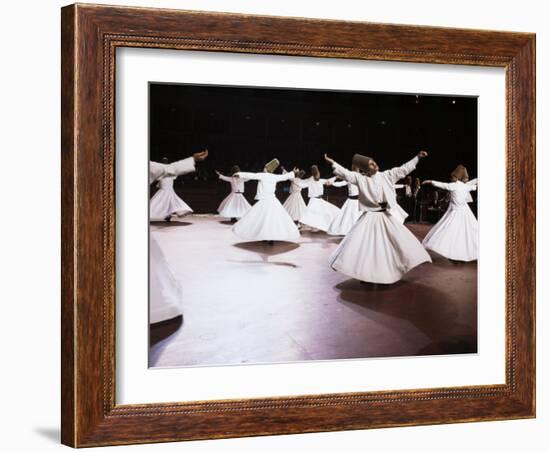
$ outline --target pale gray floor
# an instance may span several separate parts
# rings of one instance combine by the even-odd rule
[[[150,366],[210,365],[293,361],[476,352],[476,320],[477,263],[453,263],[433,253],[433,264],[424,264],[408,273],[402,281],[390,286],[362,284],[330,269],[326,261],[340,239],[321,233],[303,232],[299,244],[277,242],[272,246],[262,243],[240,243],[232,233],[230,224],[215,216],[188,216],[180,223],[165,225],[159,224],[151,225],[176,276],[184,285],[184,320],[178,331],[152,346],[150,356]],[[409,228],[420,238],[426,234],[431,225],[413,225]]]

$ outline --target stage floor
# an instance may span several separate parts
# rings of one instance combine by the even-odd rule
[[[157,238],[176,276],[184,286],[183,323],[171,322],[161,327],[151,327],[150,367],[224,365],[401,356],[465,353],[477,353],[477,263],[454,263],[432,252],[433,264],[422,264],[407,274],[403,280],[392,285],[376,285],[361,283],[334,271],[328,265],[328,258],[341,239],[318,232],[303,232],[298,244],[275,242],[272,246],[260,242],[242,243],[231,233],[231,224],[216,216],[191,215],[177,222],[151,224],[151,230]],[[418,238],[422,239],[432,225],[424,224],[406,224]]]

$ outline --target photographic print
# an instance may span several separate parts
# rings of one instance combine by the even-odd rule
[[[471,96],[296,89],[265,87],[149,83],[149,367],[213,366],[297,362],[324,360],[470,354],[477,353],[478,158],[478,98]]]
[[[535,416],[535,34],[526,33],[104,6],[76,4],[62,8],[62,299],[61,442],[78,447],[526,418]]]

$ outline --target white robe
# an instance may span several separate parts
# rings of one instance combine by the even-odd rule
[[[176,177],[172,176],[167,176],[159,180],[157,185],[159,188],[150,201],[150,221],[161,221],[172,215],[182,216],[194,211],[174,192],[173,184]]]
[[[305,182],[298,178],[294,178],[291,182],[290,189],[290,193],[288,197],[284,202],[283,206],[287,211],[291,217],[295,221],[299,221],[306,209],[306,205],[303,199],[301,192],[306,186]]]
[[[359,208],[359,199],[358,201],[359,190],[357,186],[344,181],[337,182],[332,182],[332,186],[339,187],[348,186],[348,198],[340,209],[337,215],[331,223],[327,232],[330,235],[342,236],[347,234],[361,215]]]
[[[231,187],[231,192],[220,204],[217,210],[220,216],[227,218],[241,218],[250,210],[251,206],[243,195],[244,191],[245,180],[234,176],[230,177],[219,175],[219,179],[230,183]]]
[[[308,196],[309,200],[306,209],[301,217],[299,221],[303,224],[317,230],[326,231],[329,229],[331,223],[338,214],[339,208],[321,198],[324,192],[324,186],[328,181],[328,179],[321,178],[317,180],[313,177],[303,180],[308,190]]]
[[[234,234],[241,239],[247,241],[285,241],[294,242],[298,241],[300,235],[298,230],[292,219],[276,197],[275,194],[276,184],[282,181],[294,179],[294,172],[278,175],[272,174],[267,172],[261,173],[238,172],[237,175],[245,180],[257,180],[258,184],[256,196],[257,201],[247,213],[244,217],[239,220],[233,227]]]
[[[182,303],[182,288],[173,274],[159,245],[154,232],[149,234],[150,240],[149,282],[150,286],[149,322],[154,323],[176,317],[183,314]],[[166,165],[155,162],[150,162],[149,171],[149,182],[151,183],[164,177],[172,177],[195,171],[195,160],[191,157],[186,159]]]
[[[358,187],[361,216],[331,256],[329,261],[332,268],[346,275],[366,282],[390,284],[402,279],[403,275],[413,268],[425,262],[431,262],[431,258],[418,240],[403,224],[404,217],[402,211],[397,204],[394,183],[415,169],[418,157],[403,165],[383,172],[378,172],[371,177],[353,171],[349,171],[336,163],[332,166],[335,174]],[[381,204],[386,206],[384,211]]]
[[[477,180],[467,183],[460,182],[444,183],[432,181],[433,186],[450,192],[450,202],[447,211],[439,221],[429,232],[423,240],[423,246],[449,259],[459,261],[472,261],[478,259],[478,222],[468,205],[472,200],[470,192],[477,189]]]

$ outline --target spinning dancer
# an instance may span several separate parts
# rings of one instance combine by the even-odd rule
[[[150,272],[149,276],[150,282],[150,323],[154,323],[170,319],[179,316],[183,314],[181,303],[182,299],[182,287],[174,276],[158,243],[155,237],[155,232],[150,232]],[[180,175],[195,171],[195,163],[204,160],[208,155],[208,151],[206,150],[195,154],[191,157],[169,164],[163,164],[155,162],[150,162],[149,169],[149,184],[166,177],[176,177]]]
[[[312,175],[304,181],[305,185],[308,189],[308,195],[309,201],[306,209],[299,221],[303,224],[310,227],[315,230],[321,230],[326,232],[329,228],[332,222],[339,212],[338,207],[322,199],[324,191],[324,186],[329,184],[328,179],[321,178],[317,165],[312,165],[311,170]]]
[[[478,222],[468,205],[472,200],[470,192],[477,189],[477,179],[468,182],[467,168],[459,164],[451,174],[451,183],[444,183],[428,180],[424,181],[423,184],[430,184],[436,187],[450,192],[450,203],[445,214],[429,232],[422,242],[425,247],[451,260],[470,262],[478,259]]]
[[[248,180],[257,180],[258,184],[256,196],[257,201],[247,213],[233,227],[234,234],[245,241],[282,241],[297,242],[300,236],[299,232],[291,217],[283,207],[275,195],[276,183],[294,179],[296,171],[279,175],[271,174],[279,165],[278,159],[274,159],[264,166],[264,173],[237,172],[235,176]]]
[[[290,193],[288,197],[284,202],[283,206],[287,211],[291,217],[293,221],[298,222],[306,209],[306,205],[303,199],[301,192],[306,186],[304,181],[302,180],[305,174],[304,170],[298,170],[295,178],[291,180],[290,185]],[[284,175],[287,172],[283,169]]]
[[[157,183],[158,190],[150,200],[150,221],[171,221],[172,216],[176,216],[180,217],[192,212],[194,211],[176,194],[173,187],[174,181],[178,176],[164,176]],[[168,159],[164,157],[161,162],[164,164],[168,164]]]
[[[232,222],[235,222],[242,217],[250,210],[251,206],[245,198],[244,195],[244,190],[245,180],[236,176],[236,175],[241,169],[236,165],[231,168],[231,177],[224,176],[220,172],[216,171],[216,173],[221,180],[231,183],[231,193],[222,201],[217,210],[221,217],[230,218]]]
[[[417,156],[403,165],[380,173],[377,163],[372,158],[356,154],[351,164],[361,170],[365,175],[346,169],[325,155],[325,159],[332,165],[335,174],[358,187],[360,208],[363,214],[330,257],[330,264],[333,269],[351,277],[365,282],[389,284],[398,281],[411,269],[424,262],[431,262],[431,258],[418,240],[403,224],[403,215],[397,204],[394,184],[415,169],[419,159],[428,155],[425,151],[420,151]]]
[[[330,185],[337,187],[341,187],[348,186],[348,198],[340,209],[338,214],[331,223],[327,232],[330,235],[346,235],[361,215],[359,207],[359,190],[357,186],[353,184],[351,184],[344,180],[336,181],[332,182],[331,178]]]

